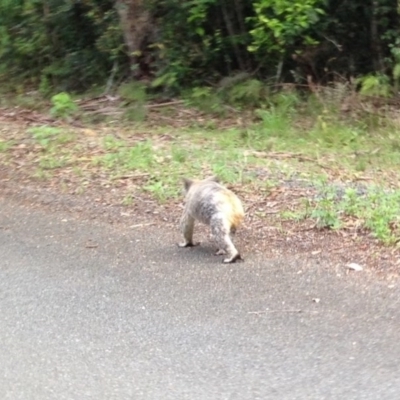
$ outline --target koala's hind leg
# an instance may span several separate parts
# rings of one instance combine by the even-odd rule
[[[195,220],[190,215],[185,212],[182,217],[181,220],[180,225],[182,234],[184,238],[184,241],[180,243],[179,244],[180,247],[187,247],[194,246],[193,240],[193,236],[194,224]]]
[[[240,254],[234,245],[231,239],[230,234],[230,227],[223,220],[217,219],[211,220],[211,229],[213,237],[218,247],[217,255],[223,254],[227,254],[227,257],[222,261],[225,263],[232,263],[241,258]]]

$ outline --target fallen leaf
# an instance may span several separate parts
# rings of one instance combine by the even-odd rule
[[[362,271],[363,269],[364,268],[360,265],[356,263],[350,263],[346,264],[346,266],[349,270],[350,269],[356,271]]]
[[[83,129],[83,131],[84,135],[88,136],[92,136],[92,137],[97,135],[96,131],[86,128],[88,129]]]
[[[319,303],[320,301],[320,299],[318,298],[313,298],[312,301],[316,303]]]

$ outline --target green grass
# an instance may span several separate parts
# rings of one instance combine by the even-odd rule
[[[0,140],[0,153],[7,152],[7,150],[13,146],[13,141],[9,140],[10,141],[6,141]]]
[[[251,180],[253,175],[244,173],[249,166],[249,158],[242,147],[236,147],[240,144],[226,138],[230,135],[225,133],[217,135],[212,139],[207,139],[198,131],[188,131],[176,136],[172,142],[159,143],[157,135],[153,135],[151,139],[131,144],[126,140],[121,140],[108,134],[102,141],[102,146],[104,154],[93,157],[92,164],[95,168],[100,168],[115,179],[119,177],[133,175],[147,175],[147,181],[142,190],[152,194],[159,202],[164,202],[171,198],[175,198],[181,195],[181,180],[183,176],[192,177],[199,177],[213,175],[218,175],[222,181],[229,183],[242,182]]]
[[[69,163],[69,159],[68,155],[52,154],[46,154],[41,157],[39,161],[39,167],[43,169],[48,169],[46,170],[61,168],[65,166]]]
[[[270,105],[256,112],[257,118],[245,128],[232,128],[221,131],[216,130],[192,129],[182,130],[174,134],[172,141],[159,145],[156,133],[151,135],[149,139],[132,144],[126,139],[121,139],[110,134],[105,135],[101,142],[104,154],[93,156],[91,165],[106,171],[112,178],[135,172],[148,175],[148,183],[143,190],[153,194],[158,200],[163,201],[180,194],[180,176],[198,177],[216,174],[225,183],[242,183],[258,181],[254,169],[262,168],[288,179],[294,176],[303,175],[312,180],[318,179],[321,172],[320,163],[332,168],[340,167],[346,175],[374,172],[380,168],[400,169],[400,142],[397,128],[387,123],[372,124],[375,131],[371,132],[371,124],[359,120],[355,122],[340,120],[335,113],[322,108],[311,118],[307,113],[307,124],[304,123],[304,109],[299,108],[301,103],[298,97],[291,95],[281,95],[270,100]],[[68,163],[68,157],[56,157],[57,150],[62,144],[75,140],[71,134],[59,128],[43,126],[32,128],[28,131],[36,142],[42,146],[49,154],[42,156],[39,165],[44,169],[60,168]],[[336,208],[331,206],[329,195],[310,216],[333,228],[340,226]],[[308,157],[316,162],[303,162],[296,159],[299,154]],[[283,159],[273,157],[273,153],[284,153],[290,156]],[[264,182],[258,182],[259,187],[263,187]],[[290,154],[296,155],[291,159]]]
[[[111,140],[109,137],[104,144],[105,149],[109,151],[101,156],[95,157],[93,161],[95,165],[99,165],[107,169],[112,170],[117,174],[120,173],[125,173],[132,170],[147,171],[155,162],[155,155],[150,141],[140,142],[134,146],[129,147],[129,146],[121,141],[115,142],[110,147]]]
[[[130,206],[134,203],[134,199],[132,195],[131,194],[127,194],[127,196],[126,194],[122,200],[122,205],[126,206]]]
[[[311,199],[305,199],[302,206],[299,210],[289,213],[284,213],[282,218],[297,220],[308,218],[314,219],[318,228],[327,228],[335,230],[346,228],[350,222],[353,228],[355,224],[359,230],[368,230],[376,238],[383,243],[389,245],[399,243],[400,239],[400,190],[389,190],[382,187],[374,186],[367,186],[357,190],[353,187],[341,188],[326,183],[319,186],[315,198]]]
[[[47,150],[52,146],[62,145],[70,142],[75,139],[75,135],[71,133],[60,128],[49,126],[39,126],[28,129],[27,133],[31,135],[34,140],[42,147]]]
[[[144,190],[151,193],[159,202],[163,203],[167,201],[168,199],[177,197],[180,193],[178,186],[178,179],[170,178],[168,179],[158,180],[154,177],[144,186]]]

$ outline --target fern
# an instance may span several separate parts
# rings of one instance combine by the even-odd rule
[[[258,80],[254,79],[248,80],[233,86],[228,92],[227,97],[228,101],[232,103],[247,104],[245,105],[253,106],[258,105],[263,96],[264,90],[264,84]]]
[[[357,79],[356,83],[361,85],[360,94],[366,96],[389,97],[391,90],[390,84],[390,80],[388,76],[383,74],[379,74],[373,75],[371,74]]]

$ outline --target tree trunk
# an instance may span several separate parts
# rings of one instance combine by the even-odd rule
[[[116,8],[119,16],[125,43],[128,49],[131,67],[133,75],[138,78],[148,74],[149,70],[149,66],[145,59],[145,53],[148,42],[153,30],[153,27],[151,15],[148,9],[146,8],[144,0],[116,0]]]
[[[236,59],[237,62],[241,71],[245,71],[246,69],[246,64],[241,54],[240,48],[239,47],[235,41],[236,32],[232,22],[232,18],[228,10],[233,7],[230,5],[226,5],[224,1],[221,4],[222,13],[226,27],[230,37],[233,49]]]
[[[383,54],[378,28],[378,17],[379,19],[378,13],[379,5],[377,0],[372,1],[371,23],[370,27],[371,31],[371,41],[372,59],[375,72],[383,72],[384,68]]]

